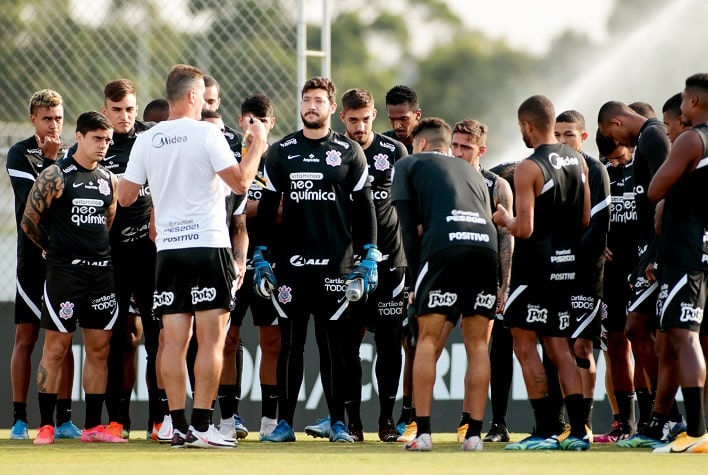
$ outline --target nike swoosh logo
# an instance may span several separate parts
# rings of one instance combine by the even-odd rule
[[[107,161],[112,159],[117,156],[115,154],[108,157],[106,157],[105,156],[104,161]]]
[[[72,184],[73,188],[77,188],[82,186],[86,183],[74,183]]]
[[[389,268],[390,272],[392,272],[396,271],[397,267],[391,267]]]
[[[298,154],[296,155],[288,155],[288,160],[299,157],[300,155]]]

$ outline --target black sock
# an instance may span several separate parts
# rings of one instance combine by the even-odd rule
[[[466,424],[469,424],[470,420],[470,413],[466,412],[463,411],[461,417],[460,421],[458,425],[458,428],[461,427]]]
[[[50,425],[53,426],[54,424],[54,412],[57,400],[57,394],[45,393],[38,393],[38,398],[40,413],[40,426]]]
[[[261,384],[262,404],[262,417],[266,417],[272,419],[276,419],[277,412],[278,396],[278,389],[277,385],[271,385]]]
[[[668,417],[669,417],[669,421],[674,422],[681,422],[683,418],[678,407],[676,400],[674,399],[673,403],[672,403]]]
[[[532,406],[536,423],[535,430],[536,435],[540,437],[547,438],[555,434],[554,429],[555,424],[557,424],[556,419],[557,414],[553,414],[548,410],[550,402],[547,396],[542,398],[534,399],[529,400]]]
[[[349,423],[350,426],[356,429],[363,429],[363,424],[361,418],[360,412],[361,402],[360,400],[355,400],[353,401],[349,401],[345,403],[345,408]]]
[[[91,394],[85,393],[85,410],[86,414],[85,419],[85,429],[90,429],[101,425],[101,418],[103,406],[105,398],[105,394]]]
[[[400,417],[397,423],[398,425],[402,422],[409,425],[412,420],[412,397],[408,396],[403,396],[403,404]]]
[[[466,439],[473,436],[481,437],[482,421],[480,420],[475,420],[470,418],[468,424],[468,428],[465,437]]]
[[[661,440],[663,436],[663,429],[665,424],[668,420],[668,416],[658,414],[653,411],[651,417],[645,429],[643,430],[643,434],[647,436],[657,440]]]
[[[189,426],[186,417],[185,409],[178,409],[169,411],[172,420],[173,428],[180,431],[183,435],[187,434]]]
[[[619,413],[616,420],[623,424],[623,432],[628,433],[633,432],[636,426],[634,398],[634,393],[627,391],[614,391]]]
[[[72,410],[71,408],[72,404],[72,400],[69,398],[65,399],[57,399],[56,406],[56,422],[57,426],[61,426],[62,424],[71,420],[72,416]]]
[[[192,425],[197,431],[201,432],[205,432],[209,429],[209,425],[211,420],[211,409],[204,409],[194,408],[192,412],[192,418],[191,416]]]
[[[704,392],[703,387],[692,387],[690,388],[682,388],[682,392],[684,400],[684,406],[686,411],[687,431],[687,435],[693,437],[700,437],[706,433],[705,412],[703,397]]]
[[[417,424],[417,436],[420,436],[422,434],[431,434],[430,416],[418,416],[416,420]]]
[[[584,438],[586,434],[585,422],[587,418],[586,412],[588,408],[581,394],[573,394],[565,397],[564,400],[571,429],[570,435],[579,438]]]
[[[27,402],[13,402],[13,424],[19,420],[24,422],[28,422],[27,419]]]
[[[651,414],[654,401],[654,396],[652,392],[647,388],[637,388],[636,393],[639,410],[639,423],[648,423],[651,417]]]
[[[236,385],[219,385],[218,390],[218,400],[222,419],[227,419],[232,418],[235,412]]]
[[[130,407],[133,390],[131,389],[125,389],[120,391],[120,397],[119,401],[121,421],[123,425],[124,429],[129,431],[131,426],[130,411]]]

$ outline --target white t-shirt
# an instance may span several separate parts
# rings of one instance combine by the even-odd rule
[[[161,122],[138,136],[131,152],[124,179],[137,184],[148,182],[155,211],[155,221],[157,232],[156,246],[158,251],[199,247],[231,248],[231,244],[226,223],[224,199],[224,183],[216,173],[237,163],[223,134],[211,123],[182,118]]]

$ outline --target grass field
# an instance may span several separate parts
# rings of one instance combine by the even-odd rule
[[[72,440],[60,440],[53,446],[35,447],[31,440],[19,441],[8,440],[9,430],[0,430],[0,473],[25,474],[45,473],[60,474],[116,474],[145,473],[153,475],[165,473],[196,474],[306,474],[314,475],[325,474],[368,475],[384,473],[407,475],[416,475],[496,473],[504,475],[520,474],[563,475],[598,473],[604,475],[640,473],[644,474],[661,473],[699,473],[708,469],[708,457],[697,454],[652,454],[648,449],[620,450],[612,446],[595,444],[589,452],[506,452],[503,444],[485,444],[483,452],[471,453],[461,452],[455,434],[433,434],[434,451],[427,453],[405,453],[401,444],[386,444],[379,442],[375,433],[365,433],[367,441],[361,444],[336,444],[297,433],[297,443],[277,444],[260,443],[255,433],[240,442],[236,450],[171,450],[168,446],[138,438],[144,434],[135,433],[128,444],[87,444]],[[522,439],[526,434],[512,434],[512,440]]]

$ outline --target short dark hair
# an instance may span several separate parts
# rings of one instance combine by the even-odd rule
[[[258,117],[270,117],[274,115],[274,108],[272,100],[267,96],[263,94],[253,94],[246,97],[241,104],[241,115],[252,114]]]
[[[475,119],[470,119],[468,118],[456,123],[453,128],[452,133],[461,133],[470,135],[476,139],[478,145],[484,145],[485,143],[488,132],[488,127],[483,123]]]
[[[628,107],[636,112],[646,118],[656,118],[656,113],[653,107],[649,103],[642,101],[636,101],[629,104],[628,103]]]
[[[444,119],[437,117],[428,117],[420,120],[414,127],[411,133],[412,138],[420,136],[427,139],[431,146],[435,148],[440,148],[446,151],[450,148],[452,129],[448,123]]]
[[[560,113],[555,119],[556,123],[567,123],[576,124],[577,128],[584,131],[586,129],[585,118],[579,111],[575,110],[567,110]]]
[[[105,100],[110,100],[114,102],[118,102],[122,100],[130,94],[136,95],[136,86],[134,82],[128,79],[117,79],[107,83],[104,88],[104,94]]]
[[[629,108],[625,103],[618,101],[608,101],[602,105],[598,112],[598,124],[607,125],[611,119],[621,116],[631,114],[637,114],[634,110]]]
[[[396,85],[387,92],[385,96],[385,101],[386,105],[394,105],[407,104],[410,110],[416,110],[420,108],[419,106],[417,92],[411,87],[404,85]]]
[[[607,157],[611,155],[616,149],[617,145],[614,140],[610,137],[603,135],[598,128],[596,135],[595,140],[598,150],[600,157]]]
[[[166,120],[169,116],[169,104],[167,100],[163,98],[156,98],[149,102],[146,106],[143,111],[143,121],[159,122]]]
[[[550,99],[542,95],[534,95],[525,100],[518,108],[518,118],[528,121],[535,127],[543,131],[552,130],[555,122],[555,109]]]
[[[361,109],[367,107],[374,107],[374,98],[370,92],[361,88],[354,88],[346,91],[342,96],[341,103],[343,110]]]
[[[193,88],[195,83],[199,81],[203,81],[204,74],[196,67],[184,64],[178,64],[173,67],[168,74],[166,85],[166,97],[169,103],[182,99],[191,88]]]
[[[685,88],[698,88],[708,92],[708,73],[697,73],[688,77],[685,82]]]
[[[330,103],[336,103],[336,87],[334,83],[328,78],[318,76],[314,76],[306,81],[302,88],[301,93],[301,97],[306,92],[310,90],[319,89],[325,90],[327,92],[327,96]]]
[[[681,111],[682,93],[680,92],[673,95],[668,99],[666,101],[663,105],[662,109],[662,113],[670,112],[677,116],[681,115]]]
[[[89,132],[96,130],[112,130],[113,126],[109,119],[99,112],[95,111],[89,111],[80,114],[77,120],[76,132],[86,135]]]
[[[219,92],[220,94],[220,86],[216,79],[213,76],[207,75],[205,73],[204,77],[205,87],[210,87],[215,86],[218,94]]]

